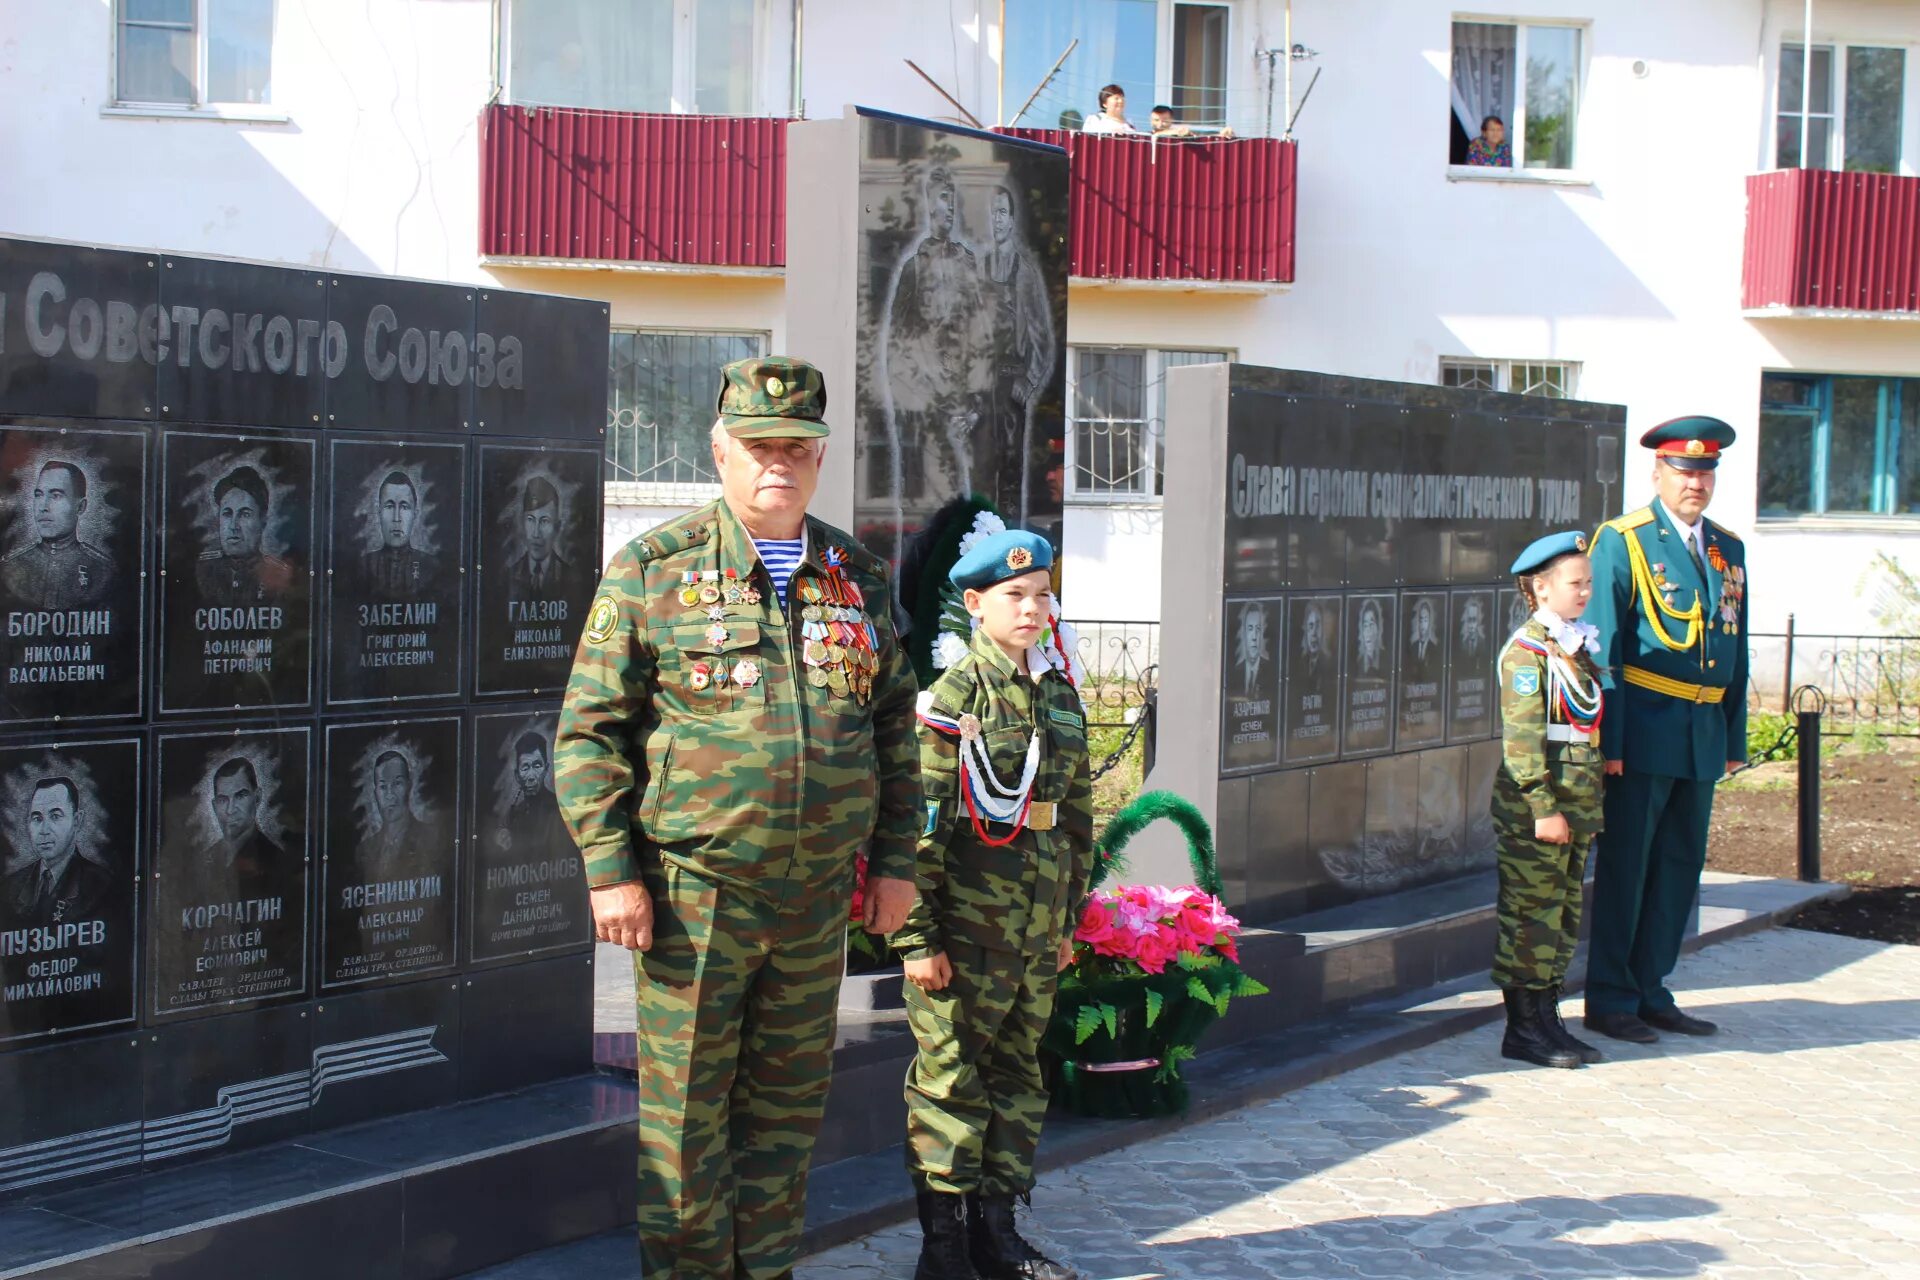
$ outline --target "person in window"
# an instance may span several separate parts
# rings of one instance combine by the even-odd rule
[[[1480,135],[1469,142],[1466,158],[1467,166],[1512,168],[1511,145],[1506,139],[1505,124],[1501,117],[1496,114],[1490,114],[1483,118]]]
[[[1116,84],[1109,84],[1099,91],[1100,112],[1087,118],[1082,127],[1083,131],[1087,133],[1132,135],[1141,132],[1125,118],[1125,92]]]
[[[1234,136],[1231,127],[1224,127],[1210,134],[1204,134],[1178,121],[1172,108],[1167,105],[1155,105],[1150,114],[1150,127],[1152,135],[1158,139],[1213,137],[1229,140]]]

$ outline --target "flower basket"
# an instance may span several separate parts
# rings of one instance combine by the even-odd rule
[[[1118,1118],[1157,1116],[1182,1112],[1189,1101],[1181,1065],[1196,1055],[1198,1043],[1235,997],[1263,994],[1267,989],[1239,968],[1236,939],[1241,925],[1222,907],[1211,833],[1202,815],[1188,802],[1168,792],[1151,792],[1136,799],[1112,821],[1100,840],[1088,898],[1075,934],[1075,961],[1063,971],[1043,1049],[1053,1059],[1056,1097],[1076,1114]],[[1173,889],[1157,886],[1101,887],[1122,864],[1119,853],[1136,832],[1163,816],[1176,823],[1186,836],[1196,884]]]

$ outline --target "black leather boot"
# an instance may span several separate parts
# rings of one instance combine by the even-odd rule
[[[1542,999],[1542,1006],[1555,1038],[1563,1045],[1573,1050],[1580,1058],[1583,1064],[1590,1065],[1602,1061],[1604,1056],[1598,1048],[1574,1036],[1567,1027],[1561,1015],[1559,1006],[1562,995],[1561,985],[1555,984],[1549,988]]]
[[[1078,1280],[1077,1273],[1071,1268],[1049,1259],[1018,1233],[1015,1225],[1013,1196],[969,1194],[966,1198],[969,1242],[972,1263],[981,1280]]]
[[[1502,1056],[1546,1067],[1572,1069],[1582,1065],[1580,1055],[1551,1036],[1542,1024],[1541,1004],[1546,992],[1522,988],[1505,988],[1503,994],[1508,1018],[1501,1048]]]
[[[916,1199],[923,1236],[923,1244],[914,1275],[914,1280],[979,1280],[969,1256],[967,1197],[954,1193],[938,1192],[924,1189],[917,1192]]]

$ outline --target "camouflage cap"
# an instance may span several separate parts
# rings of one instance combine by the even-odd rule
[[[789,357],[772,356],[737,360],[725,366],[717,404],[719,418],[728,433],[736,438],[825,437],[831,430],[822,419],[827,399],[821,372],[807,362]]]

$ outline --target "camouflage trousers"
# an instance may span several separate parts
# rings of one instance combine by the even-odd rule
[[[801,911],[762,894],[712,882],[669,864],[646,880],[654,903],[655,937],[650,951],[635,954],[639,1093],[638,1233],[644,1274],[686,1280],[768,1280],[791,1272],[801,1238],[809,1161],[829,1088],[838,991],[844,968],[846,896],[813,890]]]
[[[1530,838],[1530,817],[1527,837],[1518,836],[1506,823],[1499,823],[1497,920],[1498,934],[1491,978],[1497,987],[1541,990],[1563,982],[1578,942],[1583,900],[1583,875],[1593,836],[1576,831],[1566,845],[1547,844]]]
[[[948,1193],[1024,1194],[1032,1189],[1034,1160],[1048,1098],[1038,1061],[1039,1045],[1051,1015],[1058,979],[1055,956],[1028,957],[957,943],[947,949],[954,975],[946,990],[926,993],[909,983],[904,992],[908,1021],[919,1047],[906,1079],[907,1124],[906,1163],[917,1186]]]

